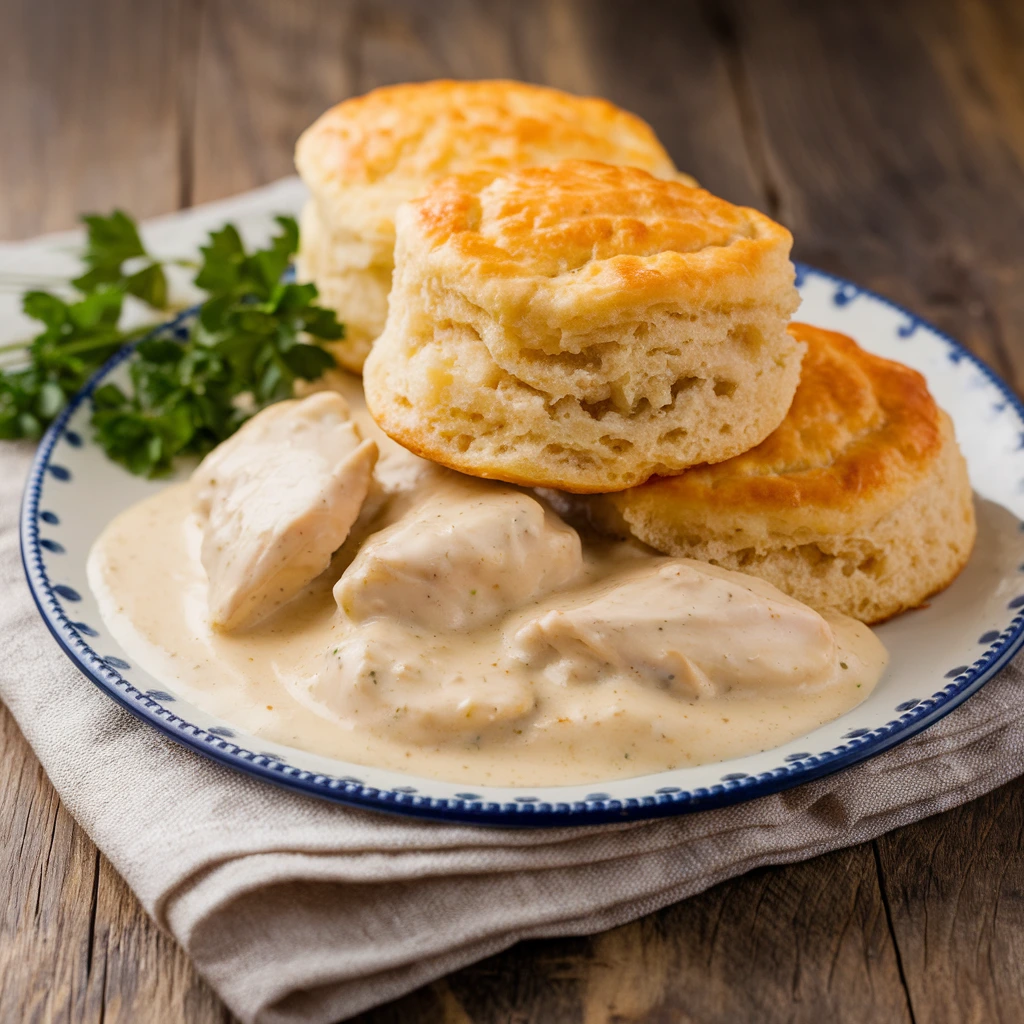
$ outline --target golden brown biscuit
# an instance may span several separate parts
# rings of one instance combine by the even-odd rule
[[[359,371],[374,338],[383,330],[393,265],[394,213],[399,203],[422,193],[432,181],[449,174],[481,170],[497,175],[518,167],[549,164],[565,158],[583,158],[641,167],[661,177],[691,180],[679,174],[648,124],[605,101],[512,81],[438,81],[385,87],[337,105],[316,121],[298,140],[295,164],[313,195],[302,216],[299,276],[317,283],[323,303],[336,310],[347,328],[346,339],[334,347],[339,360],[350,369]]]
[[[696,467],[674,478],[653,480],[641,487],[596,499],[591,509],[596,520],[620,532],[627,531],[659,550],[760,576],[797,599],[818,608],[832,608],[871,624],[913,607],[949,584],[966,564],[975,539],[975,518],[967,469],[948,416],[936,406],[921,374],[905,366],[867,353],[846,336],[796,322],[789,327],[794,337],[807,345],[800,383],[790,411],[779,428],[753,450],[717,465]]]
[[[488,174],[453,176],[399,210],[396,267],[387,325],[365,366],[364,382],[369,409],[385,432],[417,454],[473,475],[578,492],[617,491],[695,464],[724,460],[759,443],[782,421],[796,388],[802,347],[785,329],[797,302],[788,231],[756,211],[735,206],[703,190],[654,177],[642,170],[569,160],[551,167],[520,170],[496,179]]]

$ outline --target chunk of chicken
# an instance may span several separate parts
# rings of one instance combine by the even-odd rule
[[[201,559],[209,580],[209,605],[212,624],[224,632],[250,627],[287,602],[328,567],[333,552],[343,544],[367,496],[377,455],[376,444],[362,437],[342,396],[324,391],[301,400],[278,402],[257,415],[206,457],[192,477],[195,510],[204,528]]]
[[[761,580],[688,559],[662,559],[591,588],[568,609],[547,611],[510,630],[505,640],[510,655],[564,684],[593,681],[618,675],[656,680],[664,688],[686,699],[730,692],[771,693],[793,688],[814,689],[832,682],[838,670],[837,644],[831,627],[822,616]]]
[[[573,581],[583,569],[580,536],[535,499],[518,491],[475,484],[452,475],[421,505],[389,527],[370,537],[333,590],[340,609],[355,623],[382,616],[436,630],[470,630],[492,624],[503,615]]]

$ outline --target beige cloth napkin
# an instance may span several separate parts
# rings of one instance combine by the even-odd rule
[[[800,788],[735,807],[649,823],[593,829],[501,830],[423,823],[348,809],[285,792],[219,766],[171,742],[124,712],[77,672],[54,644],[28,596],[18,553],[17,512],[31,451],[27,445],[0,447],[0,636],[4,637],[0,692],[70,811],[127,880],[150,914],[176,936],[206,978],[244,1022],[333,1023],[526,938],[594,932],[624,922],[760,865],[792,862],[855,843],[969,800],[1008,780],[1024,768],[1024,673],[1013,665],[935,727],[869,762]],[[208,224],[232,217],[258,228],[266,212],[294,208],[302,192],[288,183],[156,225],[150,236],[176,253]],[[54,268],[52,239],[25,247],[0,247],[0,266]]]

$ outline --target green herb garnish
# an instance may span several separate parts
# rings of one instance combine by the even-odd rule
[[[87,229],[87,243],[82,259],[88,270],[71,282],[79,291],[89,294],[102,286],[114,286],[125,293],[136,296],[150,306],[160,309],[166,308],[168,299],[167,281],[162,262],[151,257],[144,248],[134,221],[122,211],[116,210],[107,217],[93,214],[82,217]],[[141,262],[129,271],[123,265],[131,261]]]
[[[156,310],[167,307],[166,264],[196,265],[185,260],[159,261],[145,250],[134,222],[120,210],[107,217],[86,216],[87,244],[82,258],[87,270],[70,283],[80,295],[69,301],[51,292],[31,291],[23,297],[23,310],[44,327],[32,341],[7,346],[0,351],[24,350],[30,365],[0,374],[0,438],[37,438],[88,378],[123,345],[138,340],[127,389],[108,382],[94,393],[92,422],[98,442],[108,455],[137,474],[151,476],[167,471],[176,454],[205,454],[264,406],[292,395],[295,379],[316,380],[335,362],[318,342],[341,339],[344,333],[333,312],[315,304],[316,286],[280,281],[298,245],[298,229],[293,217],[277,217],[281,230],[266,249],[248,253],[232,224],[210,234],[194,283],[208,293],[184,341],[145,336],[151,328],[126,333],[119,327],[124,297],[131,294]]]
[[[125,337],[118,326],[124,293],[120,288],[105,285],[75,301],[69,302],[50,292],[29,291],[22,298],[23,312],[43,325],[43,330],[29,342],[5,346],[1,351],[25,349],[30,361],[26,368],[0,374],[0,439],[27,438],[36,439],[63,408],[68,398],[82,387],[90,375],[124,344]]]

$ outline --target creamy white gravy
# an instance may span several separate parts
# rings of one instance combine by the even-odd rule
[[[136,663],[194,703],[256,736],[344,760],[460,782],[536,786],[600,781],[723,760],[780,745],[832,720],[867,697],[888,661],[884,648],[867,626],[841,616],[823,617],[753,578],[579,533],[528,492],[463,476],[418,460],[382,435],[364,413],[356,383],[339,377],[363,436],[376,441],[381,452],[362,512],[328,569],[281,608],[242,631],[222,632],[211,626],[211,595],[201,556],[206,522],[196,515],[195,487],[174,485],[127,510],[109,525],[90,553],[89,577],[107,626]]]

